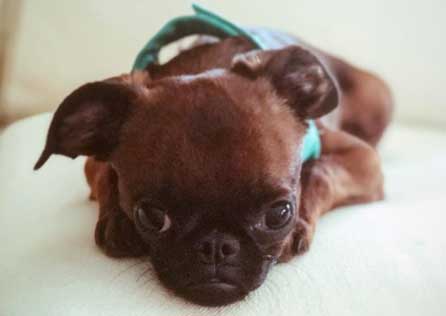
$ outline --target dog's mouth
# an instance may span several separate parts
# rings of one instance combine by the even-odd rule
[[[199,305],[212,307],[228,305],[244,299],[249,293],[262,285],[270,268],[275,261],[273,260],[263,260],[261,264],[253,264],[248,274],[239,265],[213,267],[196,265],[192,268],[167,268],[165,263],[158,262],[155,267],[163,266],[163,268],[155,268],[158,274],[160,281],[168,288],[172,290],[178,296],[188,301]]]
[[[207,306],[217,306],[226,305],[240,300],[248,294],[239,286],[233,283],[232,283],[215,277],[198,283],[193,283],[184,288],[181,294],[183,296],[194,303]]]
[[[205,264],[189,258],[172,258],[166,259],[161,252],[160,254],[151,256],[151,260],[159,279],[164,286],[172,291],[175,295],[193,303],[204,306],[221,306],[231,304],[244,299],[249,293],[255,290],[262,285],[271,267],[276,261],[274,256],[270,255],[258,255],[256,258],[252,253],[248,259],[216,264]]]

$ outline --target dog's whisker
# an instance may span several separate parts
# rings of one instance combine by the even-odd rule
[[[114,278],[113,277],[112,282],[114,281],[122,275],[132,269],[146,262],[140,258],[139,262],[136,262],[125,268],[116,274]]]
[[[136,281],[136,282],[140,282],[138,281],[149,272],[151,271],[151,267],[147,267],[142,273],[141,272]]]

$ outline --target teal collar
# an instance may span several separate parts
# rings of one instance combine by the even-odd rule
[[[229,21],[193,3],[192,7],[196,15],[178,17],[171,20],[161,28],[161,30],[153,37],[149,41],[140,52],[137,56],[133,66],[133,70],[142,70],[151,64],[158,63],[158,56],[161,49],[165,46],[175,41],[190,35],[202,34],[214,36],[221,39],[233,36],[242,36],[249,40],[257,49],[266,49],[277,48],[276,44],[271,42],[271,36],[262,36],[265,32],[256,32],[241,28]],[[309,120],[307,132],[304,138],[302,146],[301,155],[302,161],[319,158],[321,151],[321,146],[319,134],[316,126],[314,120]]]

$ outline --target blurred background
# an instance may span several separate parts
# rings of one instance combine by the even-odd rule
[[[191,1],[177,0],[166,0],[162,1],[142,0],[115,1],[111,0],[78,0],[66,1],[44,0],[0,0],[0,120],[3,125],[36,113],[54,110],[65,96],[81,84],[128,72],[138,51],[145,43],[165,22],[173,17],[191,13]],[[444,34],[445,28],[446,0],[380,0],[368,1],[346,0],[327,1],[315,0],[263,0],[249,1],[227,0],[223,1],[202,0],[197,2],[242,25],[262,25],[288,31],[319,47],[348,60],[357,65],[376,72],[391,84],[397,106],[395,116],[397,121],[403,124],[442,128],[446,122],[446,103],[442,94],[446,80],[446,46]]]

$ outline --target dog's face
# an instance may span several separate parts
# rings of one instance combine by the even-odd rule
[[[305,119],[319,116],[333,108],[337,102],[336,90],[327,74],[314,57],[302,49],[293,48],[286,50],[249,53],[235,58],[232,69],[219,69],[197,75],[173,77],[152,81],[144,76],[126,76],[83,86],[67,98],[56,113],[51,126],[46,147],[37,168],[53,153],[74,157],[80,154],[95,156],[99,159],[108,161],[117,175],[120,208],[133,222],[134,229],[140,237],[162,282],[178,294],[196,303],[207,305],[223,305],[239,300],[262,283],[271,265],[292,246],[294,229],[299,218],[299,177],[301,165],[300,151],[305,130]]]
[[[196,302],[207,304],[224,304],[238,299],[261,284],[271,264],[280,253],[284,240],[293,228],[298,191],[297,180],[300,166],[299,147],[305,127],[295,120],[289,108],[272,91],[269,82],[253,82],[225,71],[215,71],[194,77],[170,79],[153,87],[140,111],[129,117],[121,132],[121,143],[109,158],[118,175],[121,208],[133,219],[136,228],[150,250],[151,259],[162,281],[182,295]]]

